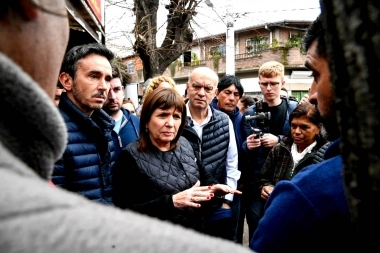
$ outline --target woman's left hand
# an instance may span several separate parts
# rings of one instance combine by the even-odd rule
[[[242,192],[238,190],[235,190],[228,186],[229,185],[220,184],[216,184],[211,186],[211,190],[215,195],[216,196],[223,196],[227,194],[242,194]]]
[[[274,188],[274,186],[270,185],[266,185],[268,186],[263,186],[261,192],[261,197],[263,200],[267,200],[272,192]]]

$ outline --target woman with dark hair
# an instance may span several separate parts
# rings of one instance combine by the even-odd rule
[[[190,144],[181,134],[185,124],[187,116],[186,107],[182,97],[175,89],[159,88],[152,91],[145,99],[142,107],[140,119],[140,139],[130,144],[121,153],[115,165],[113,179],[113,199],[116,206],[124,209],[128,208],[142,213],[201,231],[201,219],[208,211],[212,211],[213,203],[224,200],[216,197],[231,193],[241,193],[232,189],[228,186],[218,183],[212,176],[208,174],[195,154]]]
[[[243,95],[239,100],[237,106],[242,114],[244,114],[248,107],[252,106],[255,102],[254,98],[252,96],[248,95]]]
[[[321,134],[322,126],[320,115],[315,105],[305,102],[306,103],[299,104],[292,112],[289,117],[290,127],[290,132],[285,135],[281,142],[272,148],[260,172],[261,194],[261,198],[265,200],[267,199],[273,190],[274,186],[281,180],[289,180],[293,177],[303,168],[317,162],[316,156],[320,156],[325,150],[328,143]]]

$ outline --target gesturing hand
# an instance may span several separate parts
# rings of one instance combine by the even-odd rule
[[[221,184],[216,184],[211,186],[211,190],[215,195],[216,196],[223,196],[227,194],[242,194],[242,192],[238,190],[234,190],[227,185]]]
[[[178,193],[172,196],[173,203],[176,208],[182,208],[189,207],[200,208],[200,206],[199,202],[209,201],[214,195],[213,191],[211,190],[211,186],[200,186],[200,181],[198,180],[196,184],[192,187],[191,188],[184,191]]]

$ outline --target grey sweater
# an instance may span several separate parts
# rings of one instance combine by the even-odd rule
[[[230,242],[200,234],[190,230],[128,211],[123,211],[119,209],[92,202],[79,195],[48,185],[54,163],[63,153],[67,140],[66,127],[54,103],[38,85],[16,65],[0,53],[0,178],[0,251],[9,253],[16,252],[61,253],[74,252],[139,252],[143,253],[156,252],[224,252],[228,253],[251,252],[248,248]]]

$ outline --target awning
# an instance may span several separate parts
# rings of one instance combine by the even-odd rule
[[[90,1],[91,4],[84,0],[66,0],[66,8],[69,14],[69,19],[70,29],[87,32],[95,41],[104,44],[105,40],[105,35],[104,26],[99,19],[101,19],[104,15],[104,9],[102,5],[104,1],[102,0]]]

